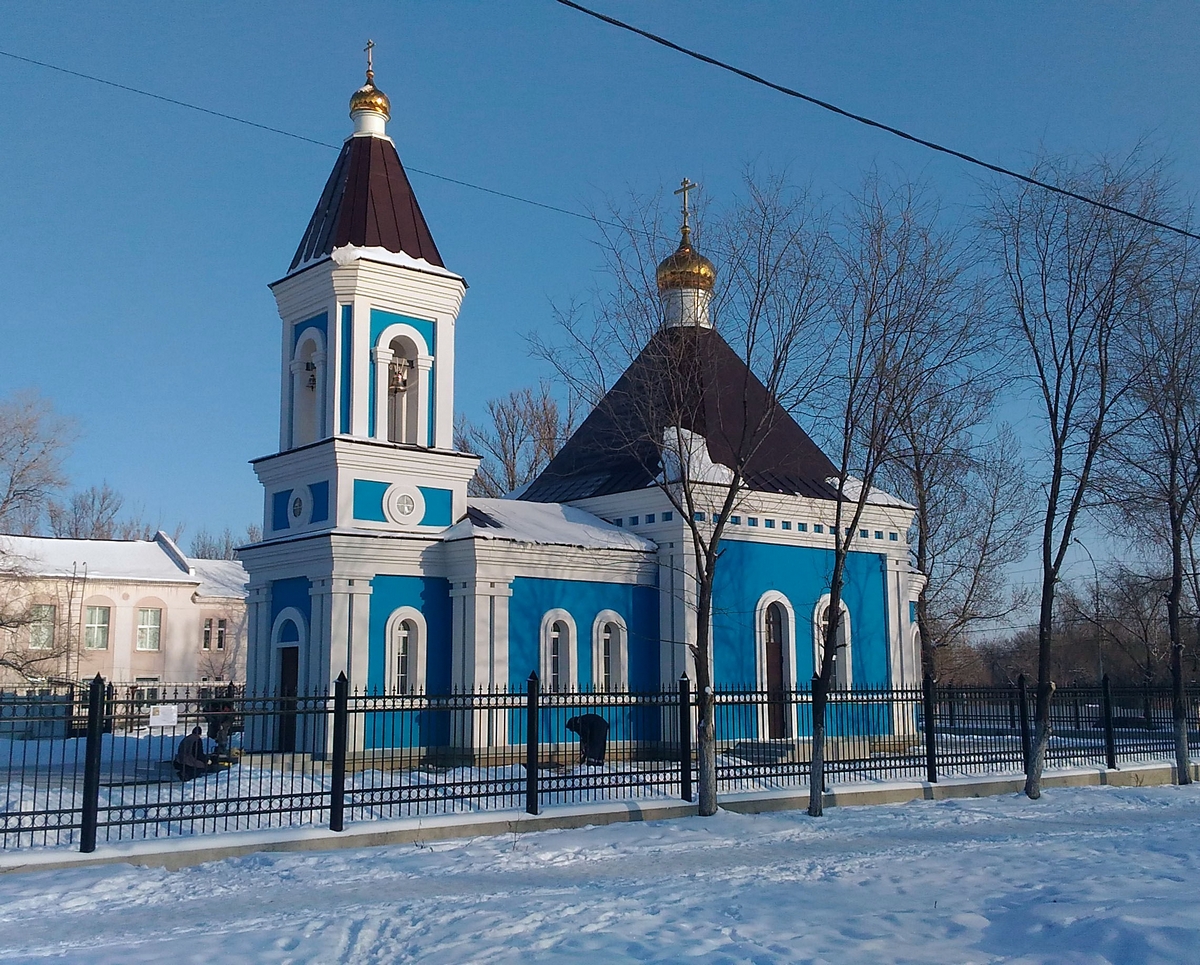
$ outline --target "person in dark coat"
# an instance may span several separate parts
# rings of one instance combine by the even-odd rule
[[[204,750],[204,741],[201,728],[197,725],[179,744],[173,763],[177,772],[182,780],[187,781],[207,773],[211,764],[211,760]]]
[[[235,717],[234,687],[231,683],[223,694],[211,700],[206,709],[206,719],[208,726],[207,737],[216,743],[214,758],[227,761],[230,750],[230,735],[234,731]]]
[[[590,713],[570,718],[566,723],[566,728],[580,737],[580,762],[592,765],[603,765],[605,756],[607,735],[609,728],[608,722],[598,715]]]

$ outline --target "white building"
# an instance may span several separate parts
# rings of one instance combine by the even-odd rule
[[[106,680],[125,683],[178,683],[211,680],[244,681],[246,651],[246,573],[239,561],[188,559],[164,532],[152,540],[89,540],[0,536],[0,581],[3,611],[16,616],[16,628],[0,634],[0,651],[8,657],[0,682],[9,687],[34,679],[80,680],[101,674]]]

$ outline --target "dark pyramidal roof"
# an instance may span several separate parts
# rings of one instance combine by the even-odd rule
[[[336,248],[348,245],[376,247],[422,259],[440,268],[444,266],[393,143],[385,138],[370,136],[354,136],[346,140],[288,271],[329,254]]]
[[[660,330],[544,470],[519,498],[537,502],[560,502],[641,489],[651,485],[662,469],[661,439],[665,428],[676,425],[706,438],[711,461],[733,468],[738,454],[743,454],[745,480],[750,490],[836,499],[836,489],[825,481],[837,472],[831,462],[714,329],[679,327]]]

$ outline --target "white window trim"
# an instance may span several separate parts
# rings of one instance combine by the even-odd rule
[[[291,388],[291,412],[289,418],[289,442],[291,447],[298,445],[296,438],[297,406],[302,392],[307,390],[307,373],[304,368],[304,361],[312,361],[315,367],[316,382],[313,429],[316,442],[325,437],[325,409],[327,392],[326,377],[326,364],[327,354],[325,337],[316,327],[308,327],[300,333],[290,359],[289,369],[292,375]],[[311,343],[311,353],[306,347]]]
[[[628,629],[624,618],[614,610],[607,609],[599,612],[593,622],[592,635],[592,655],[593,685],[596,690],[603,690],[603,632],[605,624],[612,624],[616,629],[615,639],[611,641],[615,646],[611,655],[615,663],[612,673],[613,682],[612,691],[621,692],[629,690]]]
[[[112,627],[112,613],[113,607],[111,603],[96,604],[84,602],[84,651],[103,652],[108,651],[111,645]],[[92,609],[99,609],[108,610],[107,619],[104,625],[104,647],[93,647],[88,645],[88,630],[94,626],[98,627],[102,624],[90,624],[88,612]]]
[[[551,630],[554,622],[562,622],[567,628],[567,645],[565,653],[560,652],[560,661],[565,658],[565,666],[560,666],[560,678],[567,683],[559,692],[568,692],[577,690],[577,643],[578,635],[575,620],[569,612],[559,607],[546,612],[541,620],[539,673],[542,690],[549,692],[551,681]]]
[[[135,630],[135,651],[140,652],[156,653],[161,652],[164,624],[164,607],[158,606],[139,606],[137,608],[137,622]],[[158,611],[158,617],[157,634],[156,646],[142,646],[142,632],[143,626],[141,620],[143,611]]]
[[[396,662],[397,657],[394,644],[399,625],[405,621],[412,623],[416,629],[415,640],[410,639],[409,668],[410,687],[409,694],[424,694],[426,687],[426,659],[428,634],[426,620],[419,610],[408,605],[394,610],[387,620],[385,631],[385,684],[384,691],[389,694],[397,692],[395,685],[397,667]]]
[[[796,620],[793,606],[784,594],[775,590],[768,590],[760,597],[756,605],[755,616],[756,690],[765,694],[768,688],[767,671],[767,631],[766,620],[768,606],[778,603],[783,611],[783,683],[786,691],[795,691],[797,683],[796,664]],[[785,720],[786,737],[790,738],[797,734],[796,706],[793,701],[788,704]],[[764,703],[760,703],[758,711],[759,735],[769,734],[769,709]]]
[[[416,354],[415,365],[417,409],[417,445],[427,445],[430,377],[434,360],[428,344],[422,334],[413,326],[403,323],[393,323],[381,332],[372,348],[371,359],[376,368],[376,396],[372,403],[375,413],[375,438],[387,441],[389,432],[388,389],[388,367],[394,355],[390,347],[396,338],[404,338],[412,344]]]
[[[843,688],[838,688],[835,683],[830,692],[849,690],[853,688],[852,630],[849,612],[846,602],[843,598],[840,602],[841,619],[840,626],[844,631],[845,675],[845,684]],[[814,673],[819,673],[823,649],[823,631],[821,618],[825,608],[829,606],[831,596],[827,593],[822,596],[814,608],[812,618],[813,659]]]
[[[57,604],[32,604],[30,611],[31,622],[29,628],[29,649],[39,651],[48,651],[53,650],[57,634]],[[37,631],[47,625],[49,629],[49,642],[45,644],[35,643]],[[50,612],[49,621],[33,618],[33,612],[39,607],[49,608]]]

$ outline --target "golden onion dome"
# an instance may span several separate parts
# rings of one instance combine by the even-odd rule
[[[350,100],[350,114],[365,110],[382,114],[386,119],[390,119],[390,102],[388,97],[373,84],[373,70],[368,70],[366,82],[364,86],[355,91]]]
[[[682,229],[682,235],[679,248],[660,263],[657,269],[657,284],[660,292],[675,289],[698,289],[710,292],[714,286],[716,273],[712,262],[694,249],[690,242],[690,228],[685,225]]]

